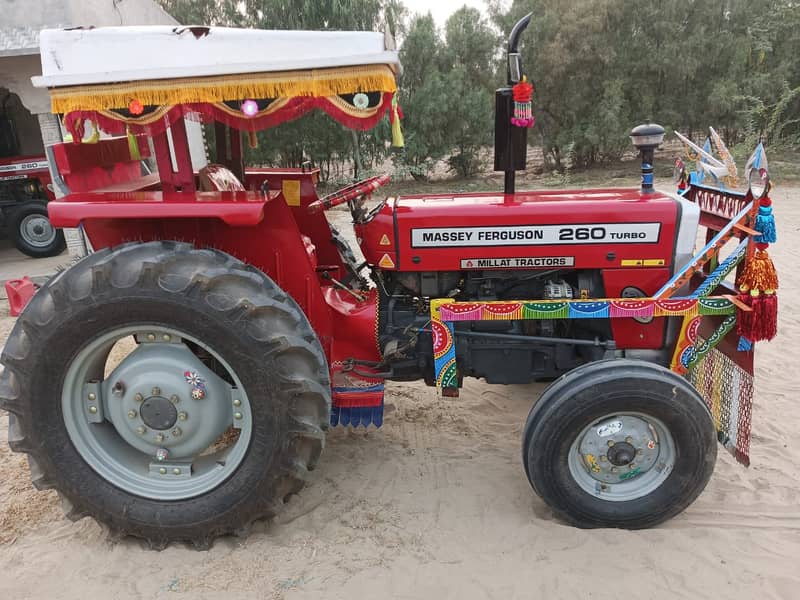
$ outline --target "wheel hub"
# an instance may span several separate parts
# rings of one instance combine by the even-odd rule
[[[105,400],[104,413],[124,440],[139,451],[154,457],[166,450],[170,460],[195,456],[218,438],[234,420],[231,387],[210,369],[182,343],[164,342],[159,335],[150,340],[146,335],[141,337],[139,347],[124,359],[105,381],[103,395]],[[186,373],[192,374],[195,382],[201,381],[203,393],[199,398],[193,394],[198,387],[187,381]]]
[[[43,215],[33,214],[25,217],[20,224],[20,233],[23,239],[32,246],[39,247],[44,247],[51,244],[57,232]]]
[[[608,461],[615,466],[626,466],[634,460],[636,453],[636,448],[628,442],[624,441],[616,444],[608,449],[607,454]]]
[[[634,415],[630,414],[606,417],[586,428],[573,445],[573,451],[587,484],[597,485],[601,491],[605,491],[609,486],[629,483],[647,475],[652,470],[662,468],[659,461],[660,449],[660,437],[652,423],[643,415]]]
[[[153,429],[162,431],[167,430],[174,426],[178,419],[178,410],[172,402],[163,396],[150,396],[143,401],[140,410],[141,418],[145,425]]]

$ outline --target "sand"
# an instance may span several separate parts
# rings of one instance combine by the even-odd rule
[[[468,380],[459,399],[438,399],[434,390],[415,384],[395,384],[388,387],[386,423],[381,430],[331,431],[325,453],[311,485],[292,501],[277,521],[260,524],[247,540],[221,539],[206,553],[175,544],[162,552],[147,551],[135,540],[110,541],[104,529],[88,518],[74,524],[63,519],[54,492],[37,492],[29,485],[26,460],[0,443],[0,598],[259,598],[419,598],[650,599],[673,598],[800,599],[800,447],[794,443],[800,416],[795,383],[800,312],[791,302],[800,295],[796,269],[800,261],[800,189],[782,187],[774,195],[780,240],[772,253],[782,275],[780,335],[776,341],[758,346],[751,468],[742,468],[722,451],[709,487],[687,511],[660,527],[646,531],[578,530],[559,523],[530,489],[520,462],[521,425],[543,386],[492,386]],[[4,339],[13,319],[0,316],[0,336]],[[0,437],[6,439],[7,417],[0,414]]]

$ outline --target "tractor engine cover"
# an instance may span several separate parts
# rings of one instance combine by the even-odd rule
[[[374,212],[370,221],[357,227],[357,233],[366,260],[384,270],[413,271],[446,271],[536,269],[617,269],[656,267],[669,270],[692,254],[699,215],[696,206],[676,196],[658,192],[646,194],[630,189],[598,189],[578,191],[533,191],[506,195],[490,194],[430,195],[390,198]]]

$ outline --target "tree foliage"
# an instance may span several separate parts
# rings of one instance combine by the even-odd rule
[[[567,158],[579,166],[615,159],[630,148],[627,132],[638,123],[651,120],[700,138],[711,124],[730,142],[762,138],[771,144],[800,147],[800,3],[796,0],[663,0],[654,4],[621,0],[488,0],[490,20],[475,8],[461,7],[439,29],[430,15],[409,15],[400,0],[159,0],[180,22],[285,29],[391,30],[398,36],[404,71],[400,79],[400,100],[404,113],[405,150],[395,160],[417,177],[425,177],[435,162],[444,159],[454,172],[469,177],[480,167],[480,150],[492,141],[494,88],[504,81],[504,41],[516,21],[530,11],[534,16],[521,41],[525,70],[535,85],[534,111],[537,121],[529,141],[542,147],[547,165],[561,170]],[[366,171],[387,157],[388,124],[384,123],[374,131],[351,133],[321,114],[263,132],[259,149],[250,155],[252,161],[293,166],[310,159],[333,177],[345,177],[354,165]]]

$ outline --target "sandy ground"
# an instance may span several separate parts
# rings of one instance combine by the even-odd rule
[[[800,598],[800,448],[793,442],[800,417],[794,382],[800,315],[791,302],[800,295],[796,271],[800,253],[800,189],[779,188],[774,195],[780,240],[773,254],[782,275],[780,338],[758,348],[752,467],[744,469],[722,452],[709,488],[686,512],[664,525],[648,531],[580,530],[561,525],[530,489],[520,462],[520,439],[523,422],[542,386],[492,386],[469,380],[459,399],[439,399],[433,390],[420,385],[398,384],[388,387],[386,424],[381,430],[333,431],[314,480],[275,522],[261,524],[247,540],[222,539],[207,553],[177,545],[160,552],[145,551],[136,540],[109,541],[105,531],[89,518],[73,524],[63,519],[54,492],[37,492],[29,485],[26,460],[0,443],[0,598],[323,598],[546,598],[550,599],[661,598]],[[4,340],[14,321],[0,315],[0,338]],[[0,437],[6,437],[7,416],[1,415]]]

